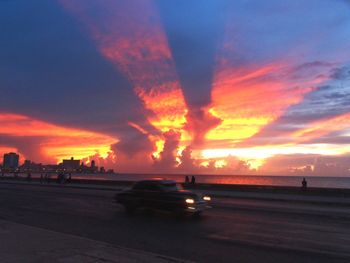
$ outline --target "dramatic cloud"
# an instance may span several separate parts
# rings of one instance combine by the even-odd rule
[[[346,154],[334,156],[326,156],[315,154],[292,154],[290,155],[277,155],[274,157],[269,159],[260,169],[261,173],[267,172],[271,174],[272,173],[279,175],[290,174],[288,175],[321,176],[350,176],[350,155]]]
[[[169,131],[165,133],[164,134],[164,138],[165,140],[163,150],[161,151],[158,159],[155,158],[155,162],[154,165],[157,171],[162,172],[170,170],[168,169],[173,169],[177,167],[178,163],[177,159],[176,161],[177,150],[179,146],[180,138],[181,138],[180,134],[172,130]]]
[[[290,143],[294,144],[321,139],[325,136],[328,136],[334,132],[346,131],[349,127],[349,116],[350,106],[348,102],[350,94],[350,81],[343,80],[341,81],[334,77],[334,71],[339,69],[330,68],[327,73],[328,79],[325,85],[316,87],[314,91],[306,96],[303,101],[296,105],[290,107],[277,119],[269,125],[266,126],[252,138],[241,143],[241,146],[255,145],[280,144]]]
[[[42,161],[51,161],[58,162],[65,158],[69,158],[74,154],[75,157],[80,158],[98,153],[101,156],[107,156],[110,149],[110,145],[117,142],[117,139],[105,135],[83,130],[64,127],[48,123],[25,116],[5,113],[0,113],[0,145],[12,148],[21,153],[24,157],[37,162]]]
[[[344,67],[342,68],[335,68],[332,73],[331,76],[333,79],[340,80],[349,80],[350,78],[350,67]]]
[[[193,140],[192,147],[202,147],[206,133],[221,123],[220,119],[214,116],[207,110],[211,102],[211,94],[214,72],[216,54],[223,34],[228,10],[229,2],[220,0],[216,1],[195,1],[179,0],[174,2],[168,1],[155,1],[160,11],[161,16],[165,31],[167,35],[185,98],[188,107],[187,122],[186,128],[190,133]]]
[[[311,76],[307,79],[300,80],[292,79],[291,81],[286,73],[289,69],[288,66],[276,63],[255,69],[226,69],[220,70],[214,83],[213,98],[213,105],[210,111],[216,116],[223,120],[221,125],[209,133],[207,138],[213,140],[221,139],[224,140],[239,141],[250,137],[256,133],[263,127],[278,118],[288,106],[298,103],[302,100],[304,94],[310,92],[317,83],[322,80]],[[269,99],[270,103],[266,103]],[[270,98],[277,98],[272,100]]]
[[[182,127],[185,121],[186,108],[180,85],[177,80],[176,71],[172,61],[172,56],[157,13],[154,6],[151,1],[113,1],[107,0],[102,2],[75,0],[71,1],[61,0],[65,8],[73,13],[87,28],[91,36],[96,42],[99,49],[102,55],[115,64],[119,71],[126,75],[133,85],[134,91],[144,103],[146,109],[150,110],[153,114],[149,116],[150,122],[156,127],[163,131],[173,128],[178,129]]]
[[[121,172],[234,174],[264,174],[274,173],[323,175],[325,171],[332,175],[347,174],[348,167],[345,163],[350,148],[350,48],[350,15],[348,1],[316,0],[258,1],[240,0],[192,1],[132,0],[62,0],[42,2],[19,0],[0,2],[0,23],[4,25],[0,39],[0,153],[11,151],[20,152],[21,160],[28,158],[38,162],[58,162],[63,158],[74,156],[89,164],[93,159],[100,165]]]

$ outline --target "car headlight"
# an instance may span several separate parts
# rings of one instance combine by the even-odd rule
[[[194,199],[190,198],[188,198],[184,201],[188,204],[193,204],[194,203]]]
[[[209,196],[205,196],[204,195],[203,200],[207,201],[211,201],[211,197]]]

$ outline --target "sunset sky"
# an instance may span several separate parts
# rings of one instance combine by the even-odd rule
[[[10,151],[18,152],[22,158],[44,163],[57,163],[72,156],[88,163],[93,159],[100,165],[122,172],[230,174],[257,174],[350,176],[350,0],[270,0],[266,1],[232,0],[54,0],[50,1],[0,0],[0,155]]]

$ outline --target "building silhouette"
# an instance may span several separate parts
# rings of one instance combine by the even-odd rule
[[[74,159],[72,156],[71,159],[64,159],[61,163],[57,164],[48,164],[36,163],[30,160],[24,160],[23,164],[19,165],[19,154],[11,152],[3,155],[3,161],[2,166],[0,162],[0,173],[9,172],[14,172],[21,173],[19,172],[48,173],[66,172],[73,173],[110,173],[110,174],[114,173],[114,169],[108,169],[108,170],[103,167],[99,168],[96,164],[95,160],[91,160],[90,166],[85,165],[81,160]]]
[[[28,171],[39,172],[43,171],[43,165],[40,163],[36,163],[29,160],[25,160],[23,164],[20,166],[20,170],[23,171]]]
[[[75,160],[74,157],[70,157],[72,158],[67,160],[64,159],[62,163],[62,168],[68,171],[75,171],[79,170],[80,166],[80,160]]]
[[[6,169],[17,169],[19,166],[19,155],[16,153],[11,152],[9,153],[4,154],[3,159],[3,168]]]

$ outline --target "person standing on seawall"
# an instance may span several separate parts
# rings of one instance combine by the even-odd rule
[[[302,183],[302,189],[305,190],[307,189],[307,182],[305,178],[303,178]]]
[[[194,175],[193,177],[192,175],[191,180],[191,184],[194,185],[195,185],[196,180]]]

